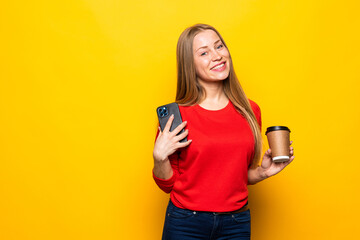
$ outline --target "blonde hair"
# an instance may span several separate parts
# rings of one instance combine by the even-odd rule
[[[205,90],[197,80],[193,52],[193,41],[195,36],[200,32],[206,30],[213,30],[219,37],[226,48],[228,49],[225,42],[217,30],[212,26],[205,24],[196,24],[185,29],[180,36],[177,45],[177,85],[176,102],[181,106],[189,106],[200,103],[206,96]],[[253,169],[259,165],[262,148],[262,138],[260,128],[249,101],[239,82],[234,70],[231,56],[229,52],[230,62],[230,70],[229,75],[223,82],[223,89],[225,94],[233,104],[238,112],[243,115],[248,122],[253,133],[255,145],[253,158],[251,166]]]

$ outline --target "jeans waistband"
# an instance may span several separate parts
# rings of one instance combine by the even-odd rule
[[[204,211],[199,211],[187,209],[185,210],[196,212],[210,213],[215,215],[228,214],[233,214],[243,212],[248,210],[249,209],[248,204],[248,200],[245,205],[239,209],[233,211],[227,212],[220,212]],[[171,199],[169,201],[174,207],[178,208],[180,207],[178,207],[173,203]]]

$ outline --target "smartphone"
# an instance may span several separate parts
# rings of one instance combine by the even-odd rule
[[[168,120],[172,114],[174,114],[174,118],[170,128],[170,132],[172,132],[176,127],[182,123],[182,119],[180,111],[177,103],[174,102],[172,103],[160,106],[156,109],[157,114],[159,121],[161,131],[163,131]],[[185,142],[187,141],[187,137],[183,138],[185,139],[180,140],[180,142]],[[185,131],[184,127],[177,135],[178,135]]]

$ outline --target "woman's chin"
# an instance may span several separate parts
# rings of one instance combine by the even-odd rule
[[[215,75],[213,79],[216,80],[224,80],[228,78],[229,76],[229,71],[228,73],[224,73],[220,75],[220,74],[216,76]]]
[[[208,81],[212,82],[217,81],[221,81],[226,80],[229,76],[229,71],[226,75],[226,73],[220,74],[212,75],[205,79],[199,78],[198,76],[198,80],[203,81]]]

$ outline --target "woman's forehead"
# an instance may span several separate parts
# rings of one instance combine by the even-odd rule
[[[216,42],[221,41],[219,36],[212,30],[205,30],[200,32],[194,37],[193,46],[195,51],[196,51],[200,48],[209,46],[213,46]]]

